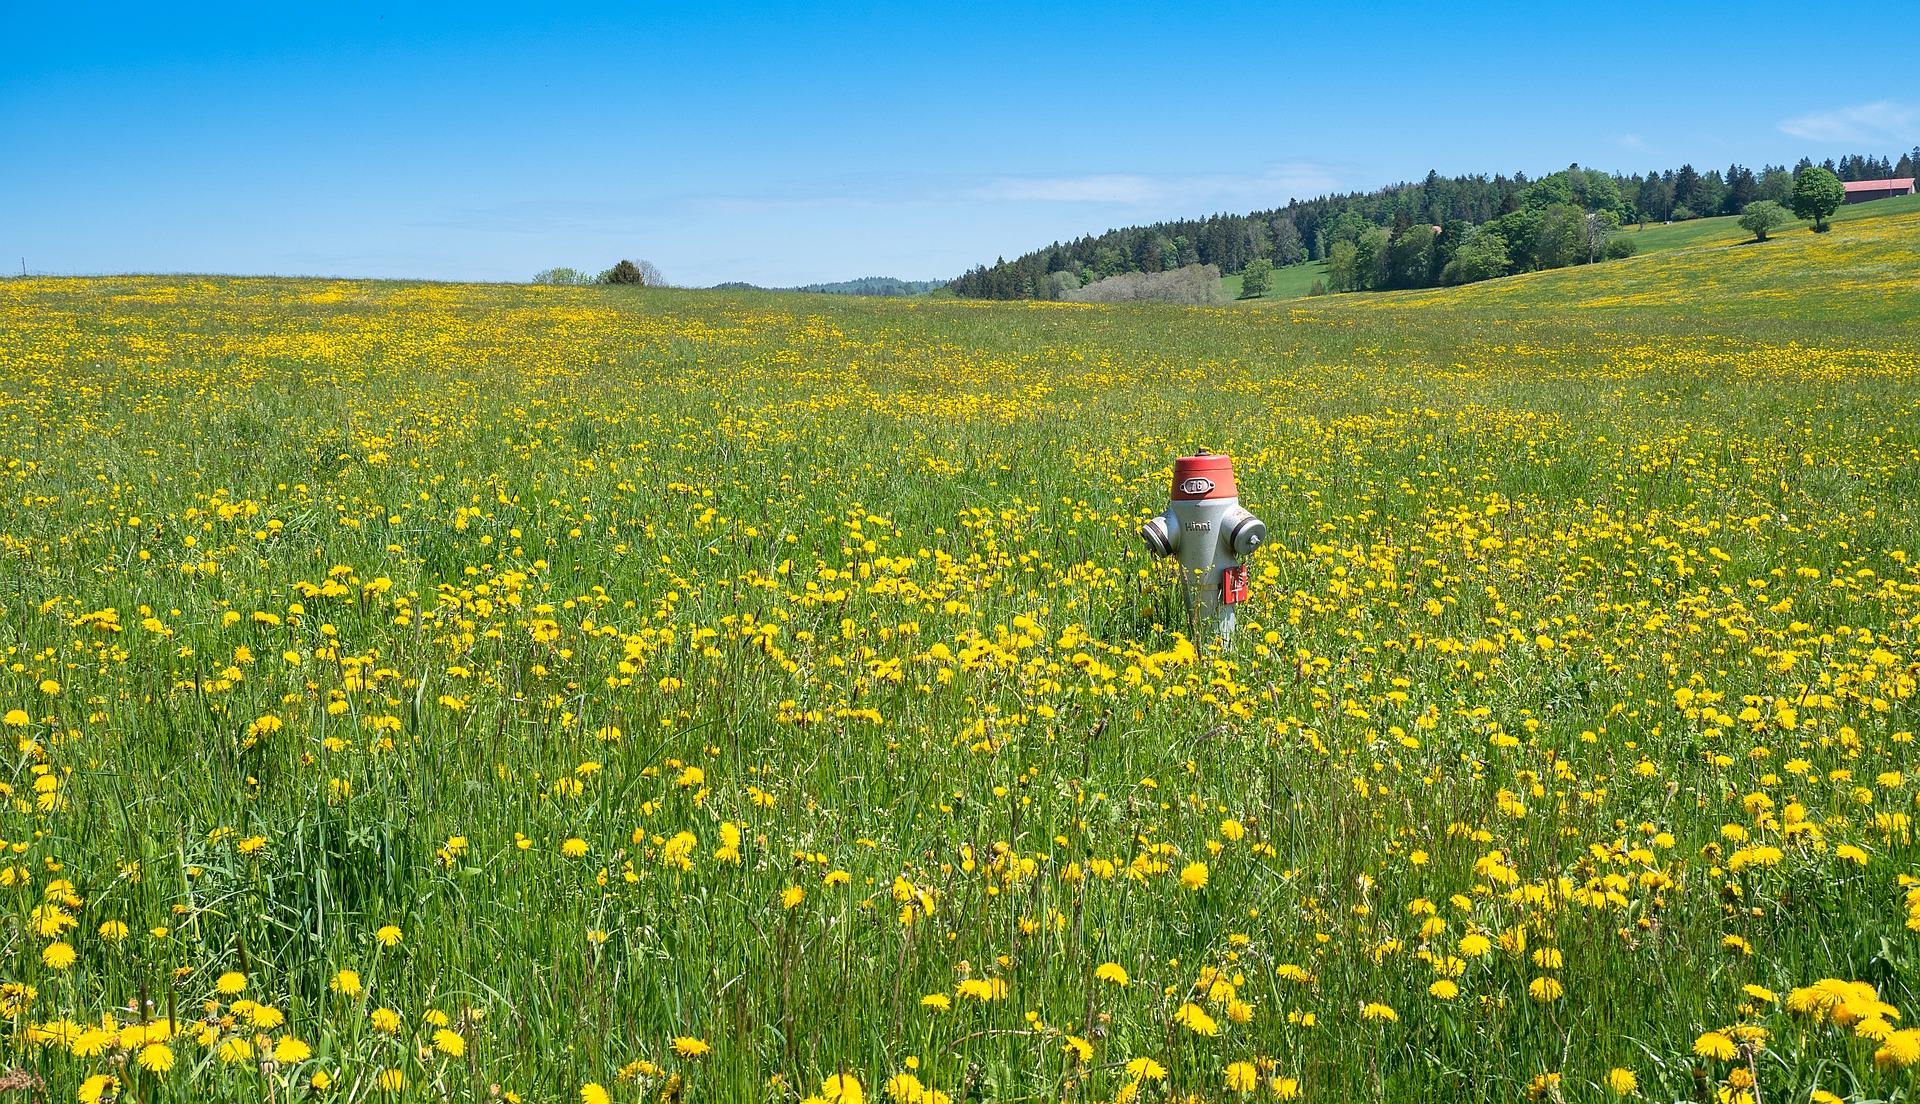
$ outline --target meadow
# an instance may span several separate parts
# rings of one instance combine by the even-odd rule
[[[1920,872],[1914,843],[1920,378],[1909,226],[1860,220],[1753,251],[1680,252],[1445,291],[1218,309],[198,277],[0,280],[1,714],[13,755],[0,808],[5,1099],[120,1100],[897,1101],[1583,1100],[1872,1101],[1913,1091]],[[1184,638],[1170,574],[1132,535],[1165,502],[1171,459],[1204,447],[1234,455],[1243,500],[1271,525],[1239,636],[1225,647]]]

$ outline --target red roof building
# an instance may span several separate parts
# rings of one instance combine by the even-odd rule
[[[1844,182],[1845,196],[1843,201],[1846,205],[1888,198],[1915,194],[1915,178],[1910,177],[1879,180],[1869,180]]]

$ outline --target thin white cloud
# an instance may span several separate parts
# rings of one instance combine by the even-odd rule
[[[1848,106],[1800,115],[1780,122],[1779,129],[1790,136],[1823,143],[1889,143],[1899,145],[1920,141],[1920,105],[1881,100],[1872,103]]]
[[[1292,198],[1328,191],[1338,185],[1341,178],[1331,167],[1313,162],[1289,162],[1256,174],[1114,173],[1060,176],[1009,176],[990,179],[964,192],[966,198],[994,202],[1049,202],[1079,204],[1109,204],[1144,207],[1183,203],[1206,204],[1240,201],[1273,206]]]
[[[1616,143],[1624,148],[1640,152],[1646,151],[1648,147],[1644,139],[1640,135],[1630,133],[1621,135],[1616,138]]]
[[[1084,176],[1021,178],[1017,177],[996,179],[973,189],[969,194],[970,198],[988,201],[1019,202],[1029,201],[1083,203],[1148,203],[1164,198],[1167,190],[1167,179],[1141,174],[1097,174]]]
[[[495,205],[447,207],[423,213],[413,221],[419,226],[458,230],[540,235],[570,232],[646,232],[701,217],[742,217],[892,210],[949,211],[981,204],[1049,204],[1103,206],[1135,212],[1200,214],[1215,210],[1254,210],[1333,190],[1350,176],[1329,165],[1301,161],[1278,164],[1254,173],[1106,173],[1047,176],[977,176],[881,172],[767,183],[756,189],[727,193],[634,196],[620,199],[534,199]]]

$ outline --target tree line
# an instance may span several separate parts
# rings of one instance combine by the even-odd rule
[[[1856,154],[1819,164],[1804,158],[1792,169],[1778,165],[1700,170],[1691,165],[1639,174],[1606,173],[1577,165],[1533,180],[1523,173],[1445,177],[1430,171],[1424,179],[1363,193],[1327,195],[1245,215],[1224,214],[1115,229],[977,267],[948,284],[957,296],[988,299],[1061,299],[1072,290],[1122,273],[1175,271],[1192,265],[1213,265],[1227,275],[1243,273],[1256,260],[1275,267],[1326,260],[1329,290],[1432,286],[1607,259],[1631,252],[1630,240],[1614,235],[1620,226],[1740,214],[1758,200],[1791,207],[1796,179],[1808,169],[1822,168],[1843,182],[1920,174],[1920,146],[1896,159]]]
[[[810,284],[791,287],[766,287],[742,281],[730,281],[715,285],[712,290],[745,291],[790,291],[857,296],[906,297],[923,294],[946,286],[947,281],[941,280],[918,281],[876,276],[843,281]]]

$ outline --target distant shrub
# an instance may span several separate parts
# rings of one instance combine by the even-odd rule
[[[550,286],[582,286],[592,284],[595,278],[583,271],[566,267],[557,267],[540,271],[532,277],[530,282],[535,285]]]
[[[1218,266],[1197,264],[1170,271],[1147,273],[1121,273],[1082,287],[1065,290],[1060,297],[1068,301],[1094,303],[1143,302],[1147,301],[1199,305],[1221,303],[1226,298],[1220,286]]]
[[[1314,279],[1307,292],[1308,296],[1321,296],[1327,294],[1327,289],[1325,284],[1320,278]]]
[[[1603,255],[1604,259],[1619,259],[1631,256],[1637,251],[1637,246],[1633,238],[1623,237],[1616,237],[1607,242]]]
[[[611,268],[596,276],[596,282],[604,284],[631,286],[660,287],[665,285],[664,277],[652,263],[647,261],[634,262],[623,259]]]
[[[1047,298],[1060,300],[1069,298],[1067,293],[1077,291],[1083,286],[1077,273],[1069,270],[1061,270],[1049,274],[1047,278]]]

